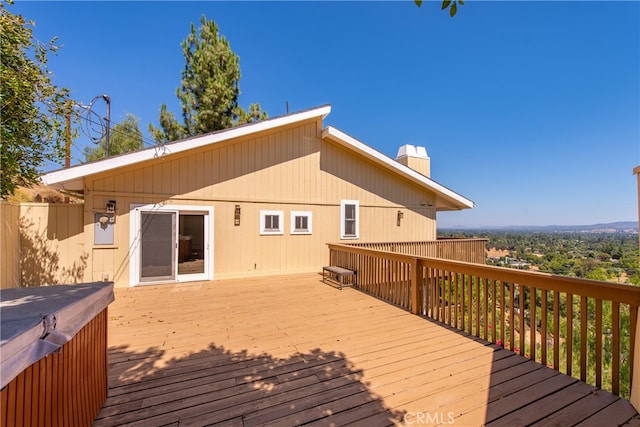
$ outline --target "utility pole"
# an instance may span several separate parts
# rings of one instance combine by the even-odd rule
[[[105,136],[106,145],[105,146],[106,157],[109,157],[110,153],[110,145],[109,147],[110,139],[110,105],[111,101],[109,96],[103,93],[102,97],[105,101],[107,105],[106,127]]]
[[[66,104],[67,109],[66,112],[65,143],[65,168],[70,168],[70,162],[71,156],[70,152],[71,140],[71,123],[72,103],[69,99]]]
[[[65,121],[65,168],[69,168],[70,166],[71,155],[70,151],[71,143],[71,124],[72,104],[72,100],[67,100],[66,107],[67,107]],[[65,195],[64,199],[64,203],[69,203],[69,197]]]

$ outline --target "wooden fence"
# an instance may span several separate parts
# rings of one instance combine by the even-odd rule
[[[27,203],[15,204],[6,202],[0,202],[0,288],[32,287],[45,285],[79,283],[85,281],[85,272],[88,267],[89,253],[84,249],[84,204]]]
[[[20,218],[20,205],[0,200],[0,289],[11,288],[15,288],[20,286],[20,234],[19,230]]]
[[[331,264],[357,271],[357,288],[418,315],[426,316],[503,347],[562,372],[629,399],[633,375],[638,308],[640,304],[640,287],[539,273],[443,259],[398,253],[339,244],[329,244]]]

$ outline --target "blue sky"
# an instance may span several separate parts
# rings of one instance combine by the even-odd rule
[[[241,105],[257,102],[272,116],[285,114],[287,101],[291,112],[329,103],[333,109],[325,122],[394,158],[401,144],[424,145],[431,159],[432,178],[477,203],[475,209],[438,214],[438,227],[516,225],[583,224],[637,219],[638,205],[634,167],[640,165],[640,2],[466,1],[453,19],[439,9],[439,2],[426,2],[418,9],[412,1],[306,2],[39,2],[18,0],[8,10],[36,22],[35,35],[44,41],[58,35],[59,53],[49,60],[56,84],[70,88],[73,99],[86,103],[103,92],[111,97],[111,121],[119,122],[130,112],[138,117],[145,134],[149,123],[156,124],[162,102],[179,115],[180,104],[175,95],[185,61],[179,45],[203,14],[217,23],[241,62]],[[87,137],[74,142],[73,163],[79,163]]]

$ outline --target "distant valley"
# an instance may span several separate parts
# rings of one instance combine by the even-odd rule
[[[499,231],[528,232],[542,232],[551,233],[570,232],[574,233],[578,232],[601,233],[638,233],[638,221],[617,221],[619,222],[603,223],[588,225],[557,225],[535,226],[496,226],[474,227],[470,226],[462,227],[452,227],[440,228],[441,231],[454,230],[476,230]]]
[[[438,238],[486,238],[487,264],[497,266],[544,272],[552,274],[620,283],[627,283],[640,286],[640,278],[638,232],[638,222],[625,221],[587,225],[565,225],[474,228],[438,230]]]

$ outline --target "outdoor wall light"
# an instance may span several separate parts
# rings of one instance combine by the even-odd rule
[[[399,210],[397,212],[397,226],[400,226],[401,222],[401,220],[403,217],[403,212]]]
[[[234,224],[234,226],[239,226],[240,224],[240,220],[241,210],[240,205],[235,205]]]
[[[114,224],[115,220],[114,215],[110,215],[106,213],[104,213],[99,216],[98,221],[99,225],[102,230],[106,230],[109,224]]]

